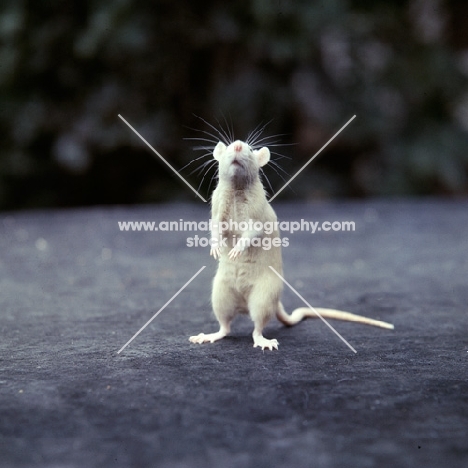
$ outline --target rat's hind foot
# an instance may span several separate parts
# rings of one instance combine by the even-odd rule
[[[275,339],[267,339],[261,335],[259,336],[255,336],[253,337],[254,341],[254,343],[253,347],[261,347],[263,351],[267,347],[269,350],[278,349],[279,342]]]
[[[195,336],[191,336],[189,339],[190,342],[200,344],[209,342],[214,343],[214,342],[219,340],[226,336],[225,332],[220,330],[219,332],[209,334],[199,333],[201,334]]]

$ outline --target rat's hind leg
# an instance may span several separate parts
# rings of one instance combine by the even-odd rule
[[[263,327],[263,326],[259,327],[258,328],[256,324],[255,327],[254,331],[252,335],[253,337],[254,343],[253,347],[260,347],[263,351],[266,347],[270,350],[276,349],[277,351],[279,343],[276,339],[268,339],[264,337],[262,333]]]
[[[216,275],[214,280],[212,297],[213,311],[219,323],[220,327],[219,331],[214,333],[208,334],[201,333],[189,338],[190,342],[200,344],[210,342],[212,343],[221,339],[230,333],[230,329],[231,323],[237,311],[236,308],[236,297],[234,291],[230,288],[227,287],[225,283],[219,275]]]
[[[279,342],[275,339],[268,339],[263,336],[263,329],[267,324],[271,318],[275,316],[278,305],[278,300],[277,296],[272,297],[258,292],[251,294],[248,305],[249,307],[249,313],[254,323],[254,330],[252,334],[254,343],[253,347],[261,347],[262,351],[267,347],[269,350],[278,349]]]
[[[189,337],[190,342],[200,344],[210,342],[212,343],[221,339],[225,337],[230,331],[230,324],[231,320],[220,321],[220,327],[219,331],[214,333],[208,334],[201,333],[197,335]]]

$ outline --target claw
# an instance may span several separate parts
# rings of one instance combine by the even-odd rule
[[[201,344],[209,342],[212,343],[221,339],[225,336],[226,336],[226,332],[221,330],[217,332],[209,334],[200,333],[200,334],[193,336],[190,337],[189,340],[192,344],[193,343]]]
[[[235,248],[233,248],[229,253],[229,257],[231,260],[235,260],[240,256],[242,252]]]
[[[279,344],[277,340],[275,339],[270,339],[272,340],[267,339],[262,336],[263,337],[258,337],[254,339],[254,343],[253,347],[261,347],[262,350],[266,350],[264,349],[267,348],[272,351],[275,349],[278,350],[278,346]]]
[[[212,247],[210,250],[210,256],[213,256],[214,259],[217,260],[220,258],[221,254],[221,248],[219,247]]]

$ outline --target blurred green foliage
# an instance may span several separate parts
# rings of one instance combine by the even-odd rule
[[[0,159],[0,209],[143,202],[189,199],[194,197],[118,118],[120,113],[178,169],[199,155],[184,138],[204,136],[199,131],[213,131],[197,114],[219,127],[229,125],[242,140],[256,126],[274,119],[266,128],[265,136],[277,133],[285,146],[276,149],[291,158],[278,161],[292,175],[355,113],[357,118],[281,197],[317,198],[322,197],[468,193],[468,8],[462,1],[420,0],[386,2],[358,0],[288,1],[280,0],[224,1],[115,0],[61,1],[3,0],[0,10],[0,130],[3,138]],[[203,176],[189,173],[195,163],[182,172],[196,188]],[[272,169],[268,174],[273,187],[283,183]],[[208,195],[209,173],[200,187],[203,194]]]

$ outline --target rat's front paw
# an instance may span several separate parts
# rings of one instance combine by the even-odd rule
[[[210,256],[213,256],[214,259],[217,260],[220,258],[221,254],[221,250],[219,246],[212,246],[210,250]]]
[[[233,248],[229,253],[229,258],[232,260],[236,260],[242,253],[242,251],[235,248]]]
[[[231,250],[228,255],[231,260],[235,260],[240,257],[242,253],[245,250],[245,246],[243,244],[243,243],[238,242]]]
[[[210,255],[216,260],[220,258],[223,244],[223,240],[222,238],[212,237],[210,241]]]

